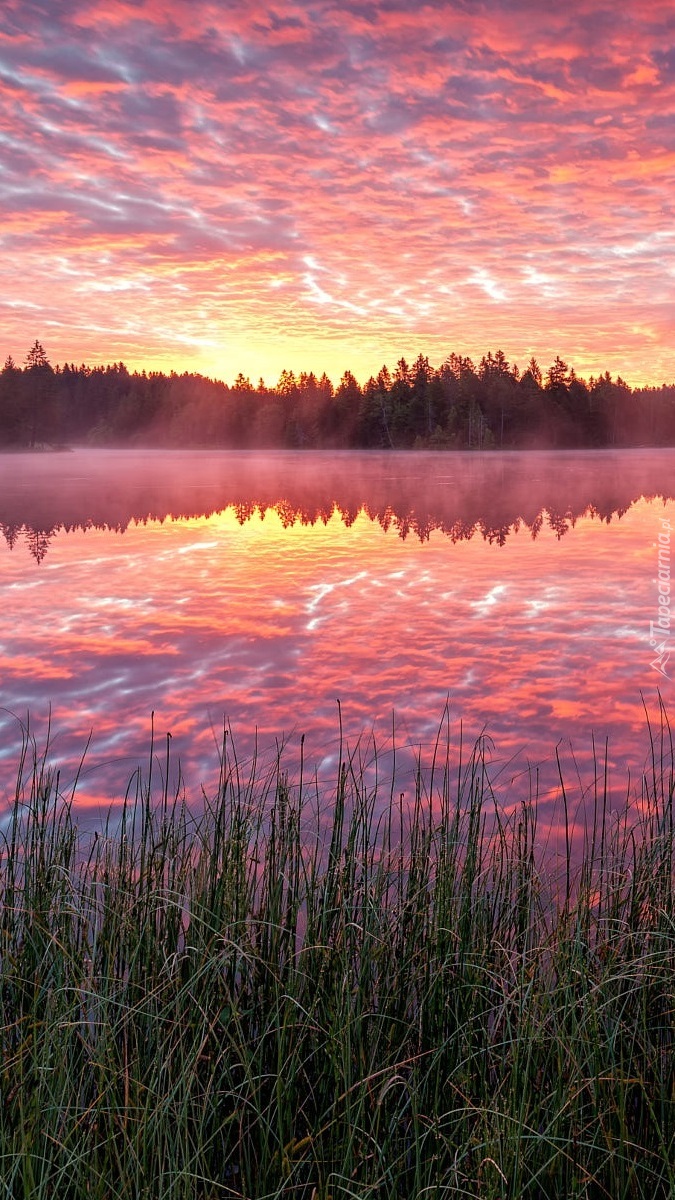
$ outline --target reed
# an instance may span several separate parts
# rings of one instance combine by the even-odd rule
[[[60,794],[58,779],[27,741],[0,849],[0,1197],[55,1200],[215,1200],[219,1197],[376,1200],[387,1198],[663,1198],[675,1196],[675,938],[672,744],[667,724],[652,739],[652,762],[624,819],[611,818],[602,769],[575,860],[569,826],[562,875],[554,880],[540,852],[537,799],[510,808],[493,794],[480,742],[464,764],[451,764],[448,747],[437,745],[433,764],[421,764],[409,800],[382,804],[382,789],[356,755],[343,751],[339,777],[330,790],[298,764],[291,782],[282,755],[270,773],[255,763],[245,774],[226,740],[218,792],[194,811],[155,780],[137,786],[93,836],[78,830],[75,801]]]

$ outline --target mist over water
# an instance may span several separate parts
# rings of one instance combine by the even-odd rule
[[[0,456],[0,587],[0,802],[12,795],[21,720],[43,739],[50,712],[54,753],[67,781],[92,730],[79,795],[102,805],[123,795],[133,768],[147,761],[152,712],[158,747],[170,731],[172,762],[180,761],[189,792],[213,789],[224,720],[231,723],[242,764],[250,760],[256,741],[264,758],[285,738],[294,749],[304,734],[307,762],[337,772],[339,698],[346,740],[369,757],[373,734],[386,761],[395,712],[398,744],[431,753],[447,702],[453,739],[469,743],[484,730],[492,740],[492,775],[514,800],[527,795],[538,770],[540,791],[555,794],[555,746],[575,776],[572,748],[584,781],[591,778],[591,733],[601,749],[609,738],[611,773],[620,781],[643,768],[647,752],[643,700],[654,713],[660,691],[667,706],[673,695],[673,678],[654,669],[648,633],[659,612],[655,581],[659,532],[674,519],[674,451],[424,454],[77,451],[65,454]]]
[[[96,527],[120,532],[136,521],[209,515],[233,507],[241,523],[256,512],[275,508],[284,524],[325,522],[336,510],[348,526],[362,510],[386,528],[393,526],[402,537],[412,533],[422,538],[438,528],[456,540],[477,535],[499,542],[524,522],[536,536],[544,518],[561,534],[580,516],[590,511],[608,521],[621,515],[640,497],[674,498],[673,450],[582,451],[477,453],[277,452],[132,451],[80,450],[68,453],[0,455],[0,529],[11,545],[21,533],[46,547],[61,530]]]

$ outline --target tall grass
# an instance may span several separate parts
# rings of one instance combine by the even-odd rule
[[[75,809],[40,756],[22,761],[15,804],[5,823],[0,866],[0,1197],[59,1200],[269,1198],[308,1200],[473,1197],[487,1199],[675,1197],[675,939],[672,745],[666,728],[628,820],[611,819],[601,770],[578,862],[573,861],[569,826],[562,883],[554,886],[539,853],[536,800],[506,815],[492,794],[480,744],[459,771],[437,750],[429,784],[421,768],[410,801],[385,805],[355,756],[346,757],[330,795],[299,766],[291,786],[281,760],[268,776],[255,765],[245,777],[229,752],[224,754],[218,794],[195,815],[166,789],[141,786],[94,836],[78,832]]]

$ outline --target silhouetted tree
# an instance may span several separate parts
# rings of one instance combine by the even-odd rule
[[[560,391],[566,387],[568,382],[568,365],[557,355],[556,359],[547,372],[546,385],[547,390],[552,391]]]
[[[54,391],[53,386],[53,371],[43,345],[37,339],[28,352],[25,359],[28,384],[27,388],[23,389],[27,402],[24,409],[24,420],[27,431],[28,444],[32,447],[36,445],[38,429],[42,440],[46,440],[51,436],[54,413],[53,408]]]
[[[257,446],[402,448],[411,446],[485,449],[489,446],[675,444],[675,385],[632,391],[622,379],[613,380],[608,371],[587,383],[558,355],[546,374],[546,383],[534,356],[522,375],[501,350],[486,352],[477,369],[470,358],[453,353],[435,370],[421,353],[411,366],[401,357],[392,376],[386,366],[362,388],[352,373],[345,371],[336,390],[324,373],[282,371],[276,387],[267,387],[261,378],[256,389],[241,372],[232,385],[191,373],[132,372],[122,363],[93,367],[71,363],[53,369],[42,344],[36,339],[21,370],[9,355],[0,374],[0,444],[35,444],[39,440],[73,440],[96,444],[215,445],[244,448]]]
[[[21,441],[22,423],[22,372],[15,364],[12,356],[8,355],[5,361],[3,369],[0,375],[0,443],[13,444]]]
[[[330,440],[341,446],[353,445],[357,441],[363,394],[356,378],[350,371],[345,371],[332,399],[330,426],[326,429]]]

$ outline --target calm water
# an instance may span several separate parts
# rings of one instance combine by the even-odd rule
[[[528,793],[528,766],[539,765],[541,790],[553,792],[556,744],[573,777],[573,754],[587,783],[591,732],[600,744],[609,736],[611,772],[622,787],[626,766],[639,773],[647,757],[643,701],[655,713],[658,690],[673,709],[675,658],[656,669],[649,624],[658,620],[658,544],[675,520],[675,451],[454,454],[273,454],[77,451],[61,455],[0,455],[0,803],[12,793],[22,721],[43,740],[50,711],[53,751],[67,783],[92,730],[80,790],[81,802],[105,803],[123,793],[135,765],[147,759],[152,712],[157,742],[169,731],[190,791],[214,785],[223,720],[230,722],[243,764],[250,760],[256,733],[263,757],[283,738],[295,746],[303,733],[309,765],[335,769],[339,699],[349,744],[390,746],[393,713],[399,746],[432,748],[447,701],[453,733],[470,742],[484,729],[493,740],[492,775],[515,796]]]

